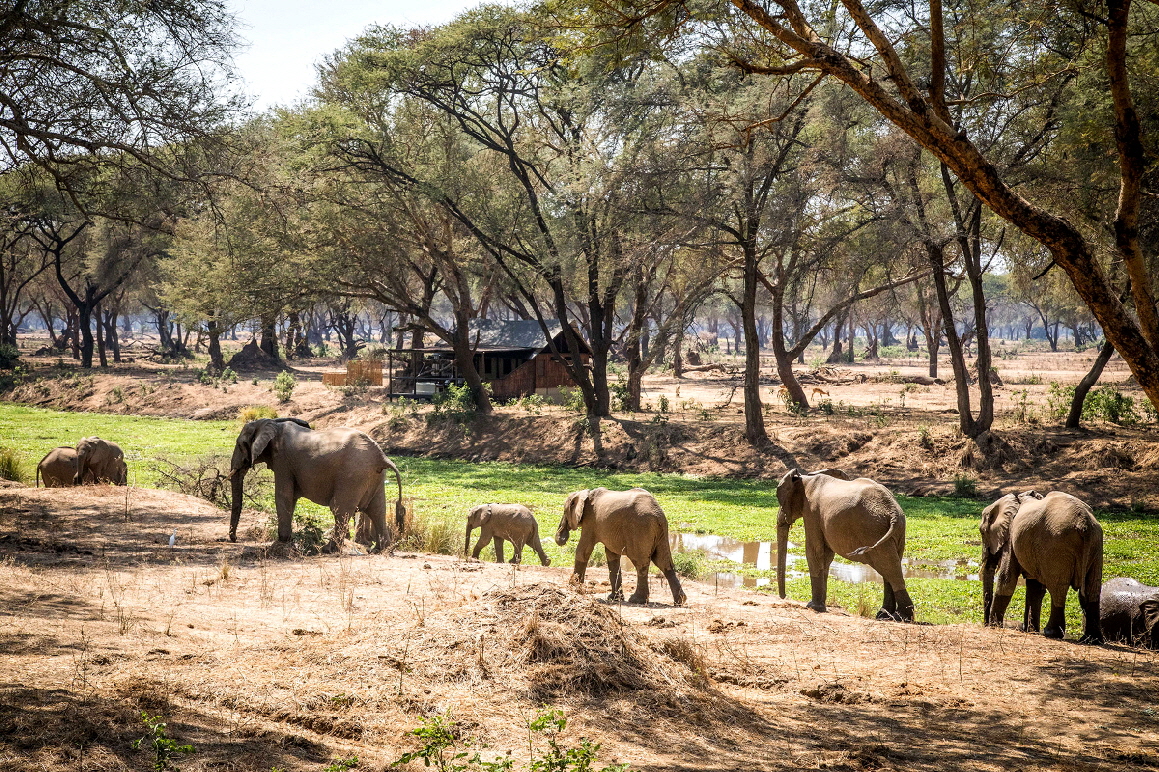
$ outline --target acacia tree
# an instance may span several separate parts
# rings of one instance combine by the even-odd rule
[[[709,5],[707,13],[681,14],[676,0],[621,0],[588,8],[582,20],[596,30],[687,31],[719,42],[718,29],[729,28],[729,40],[742,39],[745,45],[728,47],[728,54],[748,71],[776,77],[805,71],[840,81],[942,163],[950,175],[992,212],[1043,246],[1067,275],[1152,402],[1159,406],[1159,310],[1155,298],[1155,270],[1143,255],[1139,222],[1148,141],[1136,107],[1129,66],[1133,55],[1149,46],[1142,36],[1132,43],[1131,32],[1152,23],[1159,9],[1147,4],[1133,9],[1131,0],[1108,0],[1104,3],[1005,6],[999,15],[992,5],[961,5],[948,14],[940,0],[915,8],[850,0],[827,6],[802,6],[793,0],[737,0]],[[997,147],[979,143],[971,132],[995,107],[1032,92],[1053,89],[1058,80],[1101,59],[1106,79],[1106,97],[1098,106],[1113,127],[1118,164],[1118,196],[1113,212],[1105,212],[1113,238],[1087,232],[1061,215],[1066,209],[1042,195],[1031,199],[1018,174],[1004,170]],[[960,88],[986,69],[1004,73],[1002,84],[986,93],[964,94]],[[1003,45],[974,49],[968,45],[974,30],[1001,25]],[[1100,258],[1105,251],[1124,265],[1130,307]],[[1040,127],[1049,134],[1057,125],[1048,121]],[[1003,68],[1003,61],[1018,62],[1018,69]]]
[[[419,100],[453,120],[464,138],[484,153],[496,157],[497,180],[486,201],[459,197],[411,167],[391,168],[395,178],[449,210],[500,269],[530,315],[536,318],[550,341],[548,318],[559,318],[568,352],[585,348],[570,320],[578,319],[586,330],[592,367],[553,348],[583,393],[589,415],[608,416],[611,407],[607,378],[608,358],[616,338],[616,308],[634,263],[625,237],[634,214],[629,199],[636,163],[650,136],[652,111],[660,106],[647,101],[650,69],[641,65],[607,69],[603,62],[580,59],[566,62],[550,42],[538,16],[487,6],[467,14],[448,26],[420,34],[380,28],[355,42],[338,60],[365,70],[365,80],[380,89],[380,101],[404,96]]]

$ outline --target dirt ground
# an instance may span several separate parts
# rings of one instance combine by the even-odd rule
[[[566,744],[586,737],[601,744],[601,763],[627,762],[636,770],[1123,770],[1159,768],[1159,685],[1156,654],[1118,646],[1089,647],[975,625],[917,626],[871,621],[836,610],[820,616],[793,602],[686,581],[688,606],[674,609],[660,580],[647,607],[606,604],[603,570],[592,571],[585,595],[566,587],[569,568],[480,564],[434,555],[277,557],[259,543],[225,542],[226,514],[199,500],[149,489],[0,489],[0,770],[146,770],[152,758],[129,744],[144,733],[140,711],[166,718],[171,735],[197,751],[176,761],[183,770],[316,770],[356,754],[363,769],[380,770],[416,743],[406,733],[426,717],[442,715],[465,737],[486,742],[485,753],[527,758],[526,720],[546,703],[567,711]]]
[[[650,412],[621,415],[600,422],[595,433],[581,426],[576,415],[554,406],[534,412],[503,406],[465,431],[456,422],[427,422],[421,414],[393,414],[380,388],[352,394],[322,384],[322,372],[342,369],[335,359],[291,363],[298,382],[291,402],[280,405],[271,390],[274,371],[241,373],[237,384],[199,384],[195,368],[134,361],[105,370],[80,371],[48,357],[29,357],[35,378],[1,398],[58,409],[194,418],[233,418],[247,405],[267,405],[321,427],[343,425],[363,429],[380,441],[388,453],[521,463],[561,464],[719,476],[778,477],[789,467],[807,469],[837,465],[877,479],[903,494],[930,495],[954,493],[956,476],[970,475],[984,498],[1030,487],[1062,490],[1082,497],[1096,507],[1159,511],[1159,490],[1154,483],[1159,464],[1159,428],[1153,423],[1127,427],[1098,422],[1068,431],[1046,416],[1051,382],[1072,385],[1083,376],[1096,352],[1030,352],[999,345],[996,363],[1005,384],[996,389],[997,418],[991,440],[983,448],[959,435],[954,385],[921,386],[897,381],[929,372],[924,359],[884,360],[839,368],[839,377],[864,383],[806,385],[815,405],[827,398],[833,411],[800,418],[787,412],[771,379],[762,389],[771,446],[756,449],[744,440],[739,373],[693,372],[678,380],[667,373],[646,376],[644,399]],[[1124,364],[1116,358],[1106,368],[1101,383],[1112,384],[1140,404],[1146,399],[1130,380]],[[664,397],[669,411],[661,416],[656,411]],[[941,362],[941,375],[950,374],[948,363]]]

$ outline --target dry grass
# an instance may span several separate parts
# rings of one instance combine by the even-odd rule
[[[840,612],[817,616],[794,603],[687,582],[688,606],[623,606],[602,602],[601,571],[582,595],[565,585],[570,568],[482,564],[436,555],[268,557],[261,544],[225,543],[225,514],[194,498],[144,489],[99,488],[0,491],[0,651],[0,769],[24,772],[143,770],[150,759],[128,745],[144,733],[139,711],[166,717],[172,737],[197,749],[177,762],[185,772],[320,770],[337,759],[358,755],[364,769],[381,770],[415,742],[405,732],[424,717],[443,715],[457,732],[526,762],[526,722],[547,701],[568,713],[568,744],[583,736],[602,744],[601,763],[627,762],[639,770],[921,769],[926,770],[1146,770],[1159,766],[1157,654],[1116,646],[1090,648],[975,625],[919,626],[876,622]]]

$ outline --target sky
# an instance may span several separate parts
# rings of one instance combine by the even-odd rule
[[[254,99],[254,109],[261,111],[276,105],[290,105],[307,96],[316,79],[314,65],[372,24],[391,24],[403,26],[433,25],[449,21],[462,11],[479,4],[478,0],[335,0],[323,3],[316,0],[227,0],[238,20],[240,37],[250,45],[235,58],[238,71],[246,83],[246,90]]]

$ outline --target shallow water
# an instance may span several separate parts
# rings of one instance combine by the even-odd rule
[[[776,569],[776,544],[770,540],[749,542],[708,534],[675,533],[670,535],[673,551],[703,550],[711,560],[727,560],[735,563],[740,567],[771,571]],[[978,567],[974,562],[963,563],[948,561],[935,568],[927,564],[912,568],[903,558],[903,567],[906,578],[928,578],[978,581],[978,574],[960,574],[963,565],[975,571]],[[866,564],[839,562],[835,559],[830,568],[830,576],[850,583],[883,582],[881,575]],[[751,587],[767,586],[775,583],[775,578],[744,575],[732,572],[722,571],[708,574],[700,580],[722,587],[746,586]],[[788,579],[809,575],[805,556],[788,554],[786,559]],[[789,542],[790,549],[797,546]]]

